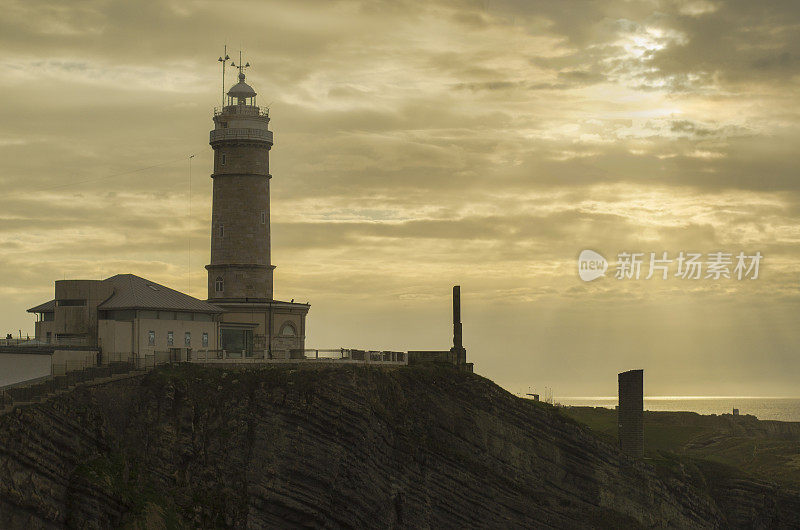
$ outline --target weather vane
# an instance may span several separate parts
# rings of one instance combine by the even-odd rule
[[[231,64],[232,67],[237,67],[239,70],[240,76],[240,80],[242,80],[243,72],[244,68],[250,67],[249,61],[243,65],[242,62],[242,52],[240,49],[239,56],[240,56],[239,63],[238,65],[233,62]]]

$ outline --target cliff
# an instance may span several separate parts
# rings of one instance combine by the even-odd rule
[[[587,429],[548,406],[516,398],[480,376],[441,368],[404,368],[388,370],[361,367],[273,368],[248,372],[225,371],[188,366],[162,367],[144,376],[79,389],[0,417],[0,528],[73,527],[347,527],[562,527],[788,527],[800,525],[800,494],[745,477],[726,468],[677,461],[656,467],[629,459]]]

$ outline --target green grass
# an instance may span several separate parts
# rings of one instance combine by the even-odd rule
[[[752,418],[734,418],[730,416],[704,416],[689,412],[644,412],[644,455],[665,469],[669,469],[674,462],[670,458],[681,458],[680,463],[695,462],[704,462],[705,470],[699,470],[700,474],[721,472],[717,466],[733,469],[765,479],[789,485],[800,486],[800,436],[794,439],[769,435],[766,430],[759,428],[759,422]],[[584,407],[561,407],[561,414],[570,417],[586,426],[599,437],[613,444],[618,444],[616,411],[611,409]]]

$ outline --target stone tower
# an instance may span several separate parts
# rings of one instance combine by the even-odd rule
[[[208,301],[222,308],[219,345],[225,356],[281,358],[290,357],[291,350],[304,349],[305,319],[310,305],[273,300],[273,266],[271,262],[270,233],[270,186],[269,155],[273,142],[273,134],[268,127],[270,121],[268,110],[257,107],[255,90],[247,84],[240,59],[238,81],[227,93],[227,104],[213,113],[214,128],[210,133],[210,144],[214,152],[211,242],[211,261],[206,267],[208,274]]]
[[[271,300],[273,293],[273,267],[270,256],[269,189],[271,176],[269,172],[269,152],[273,144],[273,134],[268,128],[269,116],[255,104],[256,92],[245,81],[245,73],[239,72],[239,82],[228,91],[228,105],[214,115],[215,128],[210,132],[210,143],[214,151],[211,260],[208,266],[208,299],[213,302],[221,301],[242,302]]]

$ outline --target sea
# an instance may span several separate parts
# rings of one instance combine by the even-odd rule
[[[704,415],[721,414],[731,414],[733,409],[738,408],[741,415],[750,414],[762,420],[774,420],[792,422],[800,422],[800,398],[772,397],[701,396],[655,396],[644,398],[644,409],[652,411],[689,411]],[[617,397],[556,397],[554,402],[569,406],[583,406],[613,408],[619,403]]]

